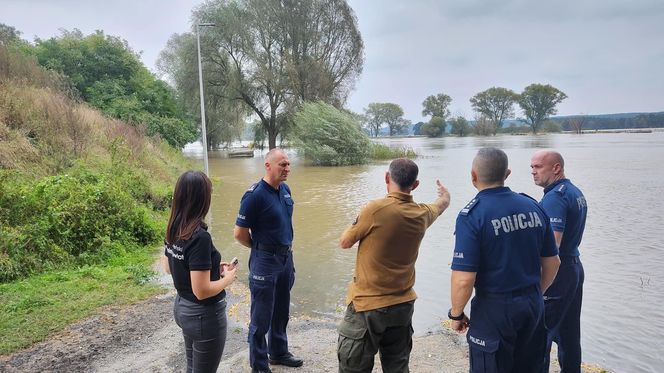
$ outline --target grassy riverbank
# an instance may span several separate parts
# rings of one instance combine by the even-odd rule
[[[193,165],[161,138],[146,136],[144,127],[108,118],[75,97],[63,77],[42,69],[31,59],[4,49],[0,52],[0,354],[5,354],[41,341],[72,323],[94,314],[100,306],[130,304],[161,290],[144,282],[152,275],[151,266],[155,249],[163,234],[173,186],[178,175]]]
[[[0,328],[0,354],[4,355],[44,340],[51,335],[60,331],[70,324],[88,317],[98,312],[98,308],[109,305],[124,305],[136,302],[164,290],[154,285],[148,285],[144,282],[153,275],[149,266],[154,256],[144,250],[118,257],[106,264],[89,266],[49,272],[11,283],[0,284]]]

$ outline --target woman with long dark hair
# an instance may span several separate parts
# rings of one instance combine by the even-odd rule
[[[187,372],[216,372],[222,356],[226,338],[227,328],[225,289],[235,281],[237,268],[233,265],[221,261],[221,255],[214,246],[206,225],[203,221],[210,207],[212,188],[211,180],[203,172],[187,171],[178,178],[174,191],[171,211],[165,238],[164,266],[166,271],[171,274],[177,293],[174,304],[174,317],[184,336],[187,365]]]

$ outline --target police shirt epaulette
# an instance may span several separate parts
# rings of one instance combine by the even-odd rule
[[[555,191],[562,194],[563,193],[566,186],[564,185],[566,184],[562,184],[558,187],[557,187]]]
[[[479,201],[479,198],[473,198],[460,212],[459,214],[462,215],[468,215],[471,210],[476,206]]]
[[[534,198],[530,196],[527,194],[523,193],[519,193],[519,194],[528,198],[536,202],[537,203],[539,202]]]
[[[252,192],[254,191],[256,187],[259,183],[255,183],[251,185],[247,190],[247,192]]]

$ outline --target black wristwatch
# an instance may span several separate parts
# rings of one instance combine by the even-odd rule
[[[463,310],[461,314],[457,316],[453,316],[451,313],[451,307],[448,312],[448,318],[455,321],[460,321],[464,319],[465,317]]]

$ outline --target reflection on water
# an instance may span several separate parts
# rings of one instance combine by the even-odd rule
[[[530,158],[535,149],[548,147],[557,149],[565,156],[567,174],[585,193],[589,206],[589,216],[581,251],[586,273],[582,326],[584,359],[621,372],[655,371],[663,363],[661,338],[664,333],[664,293],[661,289],[664,278],[664,240],[659,232],[664,223],[663,216],[664,175],[661,164],[664,159],[664,132],[649,134],[615,134],[477,137],[433,139],[405,139],[381,140],[392,146],[409,146],[421,155],[416,161],[420,168],[420,186],[414,193],[415,201],[430,202],[435,198],[435,181],[438,177],[449,189],[452,195],[451,206],[428,231],[422,243],[417,264],[415,328],[418,334],[439,326],[449,307],[449,281],[455,217],[458,212],[476,193],[470,182],[469,168],[478,147],[495,146],[504,149],[509,156],[512,173],[506,184],[513,189],[540,199],[543,190],[532,183],[529,167]],[[296,204],[294,215],[296,282],[293,292],[294,314],[333,313],[342,306],[347,284],[352,276],[356,249],[343,250],[338,248],[338,237],[366,202],[385,195],[384,173],[389,162],[385,161],[362,166],[342,167],[310,167],[291,152],[292,171],[288,181]],[[246,273],[248,250],[233,241],[232,232],[240,198],[247,188],[263,176],[263,158],[230,159],[210,154],[210,172],[215,182],[212,210],[212,232],[215,243],[225,258],[239,257]],[[198,159],[203,153],[189,147],[187,153]]]

